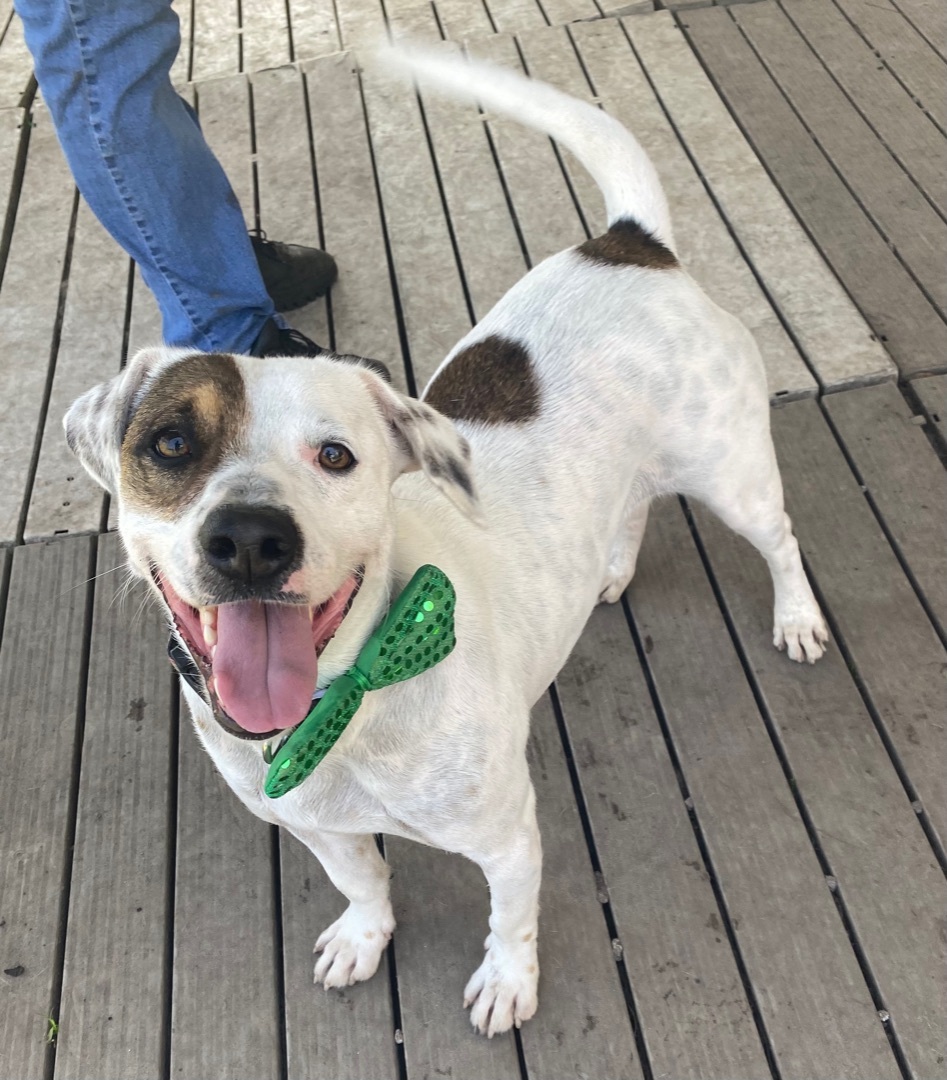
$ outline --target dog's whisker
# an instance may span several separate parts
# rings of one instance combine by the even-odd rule
[[[94,575],[80,582],[76,585],[69,588],[58,595],[57,600],[91,583],[99,580],[108,575],[124,568],[124,564],[101,572]]]

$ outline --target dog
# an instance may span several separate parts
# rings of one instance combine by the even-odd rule
[[[531,1018],[537,1007],[537,922],[542,851],[525,751],[530,710],[564,664],[595,604],[618,601],[633,576],[651,499],[674,492],[700,500],[761,551],[775,585],[774,643],[796,661],[818,660],[829,637],[787,516],[770,432],[767,384],[757,346],[741,322],[712,303],[678,263],[667,205],[655,169],[634,137],[606,113],[511,71],[416,49],[389,52],[386,62],[406,76],[537,128],[570,149],[590,172],[607,201],[608,231],[548,259],[529,272],[447,356],[418,401],[400,394],[355,357],[265,359],[152,348],[139,353],[121,375],[78,398],[64,419],[68,442],[90,473],[117,498],[119,527],[132,571],[147,582],[166,609],[177,649],[193,664],[184,690],[198,735],[228,784],[252,813],[291,832],[315,854],[349,905],[316,942],[315,981],[338,988],[372,976],[394,928],[387,869],[371,834],[390,833],[464,855],[481,866],[492,902],[484,960],[463,991],[474,1027],[491,1037]],[[266,796],[262,741],[301,722],[315,692],[347,670],[413,571],[426,562],[443,569],[456,589],[456,649],[417,677],[368,694],[330,753],[304,782],[278,799]]]

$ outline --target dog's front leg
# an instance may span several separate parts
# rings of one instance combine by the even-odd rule
[[[478,864],[487,878],[491,896],[490,932],[485,942],[486,955],[482,964],[468,982],[464,994],[464,1007],[471,1006],[471,1022],[481,1032],[491,1037],[531,1018],[537,1009],[538,966],[537,945],[538,902],[541,873],[541,842],[535,814],[535,797],[531,783],[524,813],[513,828],[498,830],[495,845],[487,852],[466,852]]]
[[[389,867],[382,858],[371,835],[352,835],[293,829],[293,834],[304,843],[320,862],[334,885],[349,901],[349,906],[342,915],[319,936],[313,951],[321,954],[314,968],[314,982],[323,984],[325,988],[346,986],[369,978],[376,972],[382,954],[394,930],[395,922],[389,896]]]

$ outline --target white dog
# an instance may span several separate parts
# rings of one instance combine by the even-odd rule
[[[339,987],[372,976],[394,927],[386,867],[371,834],[390,833],[463,854],[483,868],[492,903],[485,959],[464,990],[474,1026],[491,1036],[532,1017],[537,1005],[537,923],[541,852],[525,749],[530,709],[564,663],[596,602],[617,600],[632,578],[651,498],[676,491],[703,501],[766,557],[775,587],[774,643],[796,660],[816,661],[828,636],[791,532],[769,430],[769,404],[763,366],[749,331],[710,301],[677,263],[667,208],[654,168],[632,135],[601,111],[513,73],[432,53],[408,52],[389,58],[409,74],[542,130],[575,152],[603,190],[610,224],[607,233],[546,260],[517,284],[445,360],[419,402],[404,398],[354,358],[262,359],[151,349],[140,353],[120,376],[79,398],[65,419],[68,440],[87,468],[118,500],[120,529],[134,571],[149,582],[169,609],[174,633],[195,663],[186,691],[198,734],[231,788],[256,815],[287,828],[313,852],[350,905],[317,941],[316,981]],[[262,738],[300,723],[314,693],[348,668],[406,580],[424,562],[441,567],[457,589],[456,648],[445,660],[411,680],[368,694],[337,744],[305,782],[277,800],[265,796]]]

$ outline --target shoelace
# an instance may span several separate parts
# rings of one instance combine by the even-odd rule
[[[323,353],[327,351],[295,328],[283,328],[279,330],[280,348],[288,355],[310,355]]]
[[[248,230],[251,240],[256,241],[254,246],[257,251],[267,257],[284,264],[288,264],[288,260],[281,255],[279,249],[281,245],[278,242],[270,241],[267,237],[265,230],[256,228]]]

